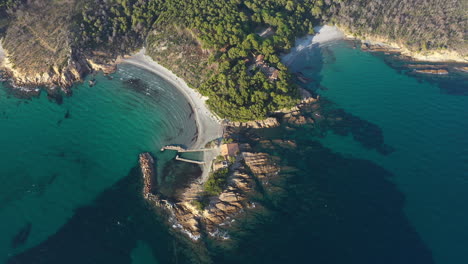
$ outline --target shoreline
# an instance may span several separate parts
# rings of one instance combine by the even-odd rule
[[[131,56],[120,59],[116,62],[117,64],[126,63],[145,69],[159,76],[174,86],[178,90],[181,92],[190,105],[193,111],[197,128],[197,137],[196,142],[187,147],[194,149],[199,149],[204,148],[207,143],[218,138],[222,137],[224,129],[223,121],[212,112],[205,103],[208,98],[203,96],[197,91],[194,89],[190,88],[186,82],[171,71],[156,62],[150,57],[145,54],[145,48],[143,48],[138,52]],[[197,180],[198,184],[204,183],[208,178],[211,171],[211,167],[213,160],[220,154],[220,149],[215,147],[212,151],[203,152],[203,160],[206,164],[202,165],[202,174],[199,180]],[[178,142],[173,142],[170,144],[178,144]]]
[[[318,46],[330,41],[342,39],[346,40],[359,41],[367,44],[380,46],[385,49],[388,49],[410,58],[415,61],[422,62],[430,62],[435,63],[439,62],[456,63],[468,63],[468,59],[453,51],[428,51],[425,53],[420,53],[411,51],[402,45],[381,36],[375,36],[367,35],[363,37],[357,37],[344,28],[337,25],[322,25],[314,28],[316,34],[312,35],[308,35],[296,39],[295,46],[291,49],[289,53],[283,55],[282,60],[288,67],[303,49],[310,48],[318,44]]]
[[[6,57],[5,52],[2,46],[2,41],[0,38],[0,67],[3,67],[3,64]]]
[[[291,65],[302,50],[321,45],[328,42],[345,38],[344,34],[338,27],[327,25],[319,26],[314,28],[315,34],[311,35],[307,35],[300,38],[296,38],[295,44],[293,48],[287,53],[281,56],[281,61],[287,66]]]
[[[203,148],[205,144],[213,140],[222,136],[223,127],[221,123],[221,119],[215,116],[205,103],[208,98],[203,96],[195,90],[189,87],[185,81],[177,76],[173,72],[154,61],[150,57],[145,54],[145,47],[132,56],[121,59],[117,64],[122,64],[127,63],[147,70],[159,76],[171,84],[183,94],[193,109],[198,131],[198,136],[196,142],[192,144],[191,148]]]
[[[334,25],[338,30],[342,32],[347,40],[360,41],[360,42],[372,45],[378,45],[382,47],[394,50],[402,55],[409,57],[415,61],[422,62],[431,62],[435,63],[439,62],[456,63],[468,63],[468,58],[461,55],[454,51],[446,50],[442,50],[438,51],[432,50],[425,51],[424,53],[412,51],[403,45],[395,41],[389,39],[383,36],[373,35],[367,34],[361,37],[355,36],[347,29],[338,25]]]

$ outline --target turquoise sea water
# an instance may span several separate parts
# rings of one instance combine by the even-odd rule
[[[398,68],[390,67],[385,58],[353,49],[349,43],[338,41],[324,46],[302,50],[290,67],[315,80],[307,87],[320,94],[324,102],[322,111],[337,111],[349,121],[332,128],[320,123],[295,129],[284,127],[271,131],[252,130],[247,132],[260,137],[297,141],[296,149],[267,148],[257,140],[250,142],[254,150],[267,152],[280,158],[279,164],[283,169],[278,181],[271,181],[276,191],[255,196],[254,200],[263,210],[247,211],[245,217],[238,219],[230,242],[215,242],[203,239],[195,245],[166,225],[161,213],[147,206],[141,196],[141,182],[137,166],[137,154],[143,151],[157,152],[161,145],[175,142],[189,144],[196,132],[186,100],[172,87],[156,76],[132,66],[123,66],[110,81],[105,76],[97,76],[97,85],[91,88],[86,84],[75,86],[73,97],[64,99],[61,106],[49,101],[45,95],[31,100],[22,100],[9,96],[5,88],[0,89],[0,144],[0,176],[4,184],[0,188],[0,214],[2,221],[0,243],[0,255],[10,263],[321,263],[413,264],[418,263],[468,263],[464,250],[468,247],[468,213],[464,208],[468,178],[468,102],[466,78],[458,76],[437,81],[409,76]],[[169,194],[171,183],[181,184],[181,178],[199,174],[199,167],[166,161],[173,156],[158,156],[158,170]]]
[[[294,70],[302,72],[306,75],[320,81],[321,89],[317,90],[321,96],[330,100],[345,111],[376,125],[382,130],[385,143],[395,149],[390,155],[382,155],[375,151],[364,148],[352,138],[329,133],[320,142],[334,151],[357,158],[369,160],[378,164],[394,174],[393,180],[405,196],[405,213],[414,227],[431,250],[435,261],[439,263],[468,263],[468,258],[465,251],[468,246],[468,211],[463,208],[468,198],[468,112],[468,75],[443,77],[438,81],[431,81],[421,76],[417,78],[401,73],[385,64],[382,58],[351,47],[351,43],[337,42],[322,47],[303,51],[293,63]]]
[[[97,84],[91,88],[87,83],[78,85],[73,90],[73,97],[64,98],[61,105],[48,100],[46,93],[41,93],[40,97],[29,99],[18,99],[9,95],[6,87],[0,87],[0,177],[2,184],[0,188],[0,217],[2,221],[0,228],[0,259],[4,260],[8,256],[39,244],[62,227],[73,215],[78,207],[91,203],[103,191],[109,188],[128,174],[137,163],[139,153],[146,151],[157,152],[162,145],[170,143],[189,144],[194,136],[196,130],[190,107],[182,95],[172,86],[153,74],[129,65],[123,65],[111,80],[101,75],[96,76]],[[24,240],[20,231],[23,230]]]

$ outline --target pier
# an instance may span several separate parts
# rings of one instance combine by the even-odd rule
[[[161,151],[170,150],[172,150],[183,153],[190,152],[201,152],[213,150],[210,148],[192,149],[187,149],[180,146],[174,145],[168,145],[163,147],[162,146]]]
[[[200,165],[202,165],[206,163],[202,161],[198,161],[182,158],[178,156],[180,155],[177,155],[175,159],[181,161],[185,162],[192,163]]]
[[[199,152],[201,152],[212,151],[216,149],[210,148],[188,149],[187,149],[179,145],[167,145],[163,147],[162,146],[161,151],[170,150],[176,151],[178,153]],[[189,159],[181,158],[178,154],[175,159],[179,161],[181,161],[195,164],[202,165],[206,164],[205,161],[198,161]]]

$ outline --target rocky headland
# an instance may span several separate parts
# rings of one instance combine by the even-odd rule
[[[169,224],[175,229],[184,233],[190,238],[195,241],[199,240],[202,236],[207,236],[218,239],[229,239],[229,233],[225,230],[235,221],[234,219],[246,210],[255,208],[256,204],[249,198],[257,192],[256,183],[258,182],[267,188],[268,181],[279,173],[280,169],[269,155],[265,153],[260,153],[248,152],[250,148],[249,144],[244,144],[241,148],[241,152],[238,156],[236,163],[229,171],[227,178],[227,184],[219,194],[206,197],[208,200],[205,206],[201,206],[197,196],[186,195],[184,193],[170,201],[159,193],[157,184],[155,178],[154,160],[149,153],[144,153],[140,154],[139,162],[144,184],[143,187],[143,195],[150,204],[167,212]],[[184,192],[190,192],[192,188],[188,187]],[[197,195],[204,195],[200,193]]]
[[[162,210],[168,214],[168,222],[172,228],[185,234],[195,242],[203,237],[225,240],[230,238],[229,230],[236,223],[236,219],[240,217],[249,210],[261,210],[262,204],[257,202],[255,197],[262,196],[265,192],[273,194],[278,191],[276,184],[272,184],[272,181],[281,181],[281,159],[268,153],[252,147],[249,141],[266,150],[284,149],[293,150],[298,147],[294,141],[277,139],[273,140],[259,138],[255,132],[261,128],[265,129],[278,128],[282,127],[286,129],[307,124],[313,125],[322,122],[327,122],[327,117],[322,116],[320,98],[306,97],[295,107],[279,111],[266,121],[258,123],[258,121],[242,123],[236,122],[225,122],[224,129],[223,142],[232,142],[223,144],[236,146],[237,151],[233,154],[228,152],[218,156],[210,170],[210,178],[204,180],[202,176],[180,191],[176,197],[165,197],[158,190],[155,172],[155,159],[148,153],[142,153],[139,160],[143,181],[143,196],[153,206]],[[207,191],[207,185],[214,173],[224,170],[226,171],[224,184],[220,185],[220,192]],[[285,171],[290,171],[295,168],[285,168]]]

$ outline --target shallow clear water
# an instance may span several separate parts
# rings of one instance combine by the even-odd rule
[[[112,75],[113,81],[102,75],[96,76],[97,84],[90,88],[87,82],[77,85],[73,90],[73,97],[65,98],[61,105],[49,101],[46,94],[42,93],[38,98],[26,99],[19,99],[9,96],[6,88],[0,86],[0,180],[3,184],[0,188],[0,217],[2,221],[0,228],[0,259],[40,243],[53,234],[71,218],[78,207],[91,203],[103,190],[107,189],[126,176],[137,163],[139,153],[146,151],[157,153],[162,145],[172,143],[189,144],[194,136],[196,130],[194,120],[190,118],[191,109],[184,97],[176,89],[156,75],[129,65],[122,65],[116,73]],[[13,242],[15,236],[20,240],[18,233],[22,228],[29,234],[23,245],[21,241]],[[159,155],[161,161],[168,157]],[[30,222],[30,232],[25,230]]]
[[[468,118],[467,74],[464,80],[459,78],[452,80],[450,76],[442,79],[444,85],[451,87],[449,92],[435,82],[430,82],[400,73],[383,62],[382,58],[352,48],[349,43],[336,42],[316,49],[310,49],[297,56],[293,66],[294,70],[302,72],[306,75],[320,81],[321,89],[317,90],[321,96],[334,102],[336,106],[381,128],[386,143],[395,149],[390,155],[382,155],[373,150],[367,149],[351,138],[329,133],[320,142],[334,151],[357,158],[369,160],[382,166],[394,174],[393,180],[405,196],[405,212],[413,225],[433,253],[434,259],[437,263],[468,263],[468,258],[465,251],[468,246],[468,211],[464,209],[468,196]],[[455,89],[459,94],[451,93]]]

